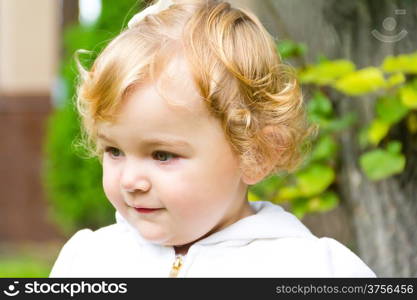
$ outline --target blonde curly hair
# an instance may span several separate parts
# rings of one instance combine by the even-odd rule
[[[101,160],[103,152],[97,145],[97,124],[101,121],[114,121],[116,112],[129,90],[142,81],[149,78],[156,79],[177,50],[181,51],[191,66],[194,82],[210,113],[220,121],[225,134],[233,149],[240,159],[243,172],[254,178],[263,178],[281,171],[293,171],[301,161],[304,143],[312,131],[306,120],[301,91],[295,75],[291,68],[281,62],[274,40],[254,14],[247,10],[235,8],[225,1],[205,0],[182,1],[178,0],[174,5],[156,14],[148,15],[133,26],[123,31],[107,45],[94,62],[90,70],[84,69],[77,58],[80,75],[76,101],[83,127],[83,139],[92,156],[96,156]]]

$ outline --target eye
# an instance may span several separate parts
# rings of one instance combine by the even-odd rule
[[[118,149],[114,147],[106,147],[105,150],[106,154],[107,153],[112,157],[116,158],[120,156],[121,156],[121,151]]]
[[[176,155],[168,152],[162,151],[155,151],[152,155],[156,160],[163,161],[167,161],[171,158],[172,159],[179,157]]]

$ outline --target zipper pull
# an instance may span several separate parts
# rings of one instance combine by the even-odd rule
[[[182,267],[183,264],[182,255],[177,255],[174,262],[170,272],[169,277],[177,277],[181,267]]]

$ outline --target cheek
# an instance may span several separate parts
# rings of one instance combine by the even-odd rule
[[[224,150],[222,151],[214,152],[210,158],[206,160],[206,164],[201,169],[205,171],[200,174],[200,181],[204,183],[202,190],[203,193],[208,193],[216,197],[216,199],[223,198],[233,197],[240,180],[241,174],[237,157],[228,151]]]
[[[166,207],[178,218],[178,222],[191,222],[205,219],[208,215],[212,215],[214,211],[222,211],[222,206],[227,205],[224,199],[228,193],[223,188],[223,184],[219,187],[219,182],[223,178],[219,178],[220,172],[215,172],[205,169],[209,166],[201,166],[201,164],[195,164],[192,168],[188,168],[186,172],[183,172],[174,177],[166,178],[163,183],[164,187],[159,186],[158,191]]]
[[[104,192],[108,199],[113,205],[117,207],[121,201],[121,198],[119,188],[118,173],[107,164],[106,165],[103,161],[103,176],[102,180],[103,188]]]
[[[158,182],[159,187],[153,186],[158,190],[159,198],[163,201],[165,206],[177,217],[179,221],[184,221],[193,217],[193,214],[202,206],[204,209],[204,198],[210,196],[204,193],[201,193],[201,189],[205,189],[204,184],[199,176],[199,174],[188,169],[186,172],[177,173],[174,177],[170,176],[161,181]]]
[[[156,175],[154,179],[155,186],[162,199],[167,201],[166,206],[173,206],[173,209],[184,207],[193,207],[197,206],[196,209],[207,207],[218,201],[225,203],[230,198],[234,198],[237,189],[241,179],[241,171],[239,168],[239,158],[230,148],[226,141],[220,140],[217,147],[207,147],[204,149],[200,149],[199,155],[189,160],[185,160],[184,164],[180,164],[170,172],[163,172]]]
[[[198,185],[195,181],[194,184],[190,184],[190,177],[183,174],[174,178],[170,178],[163,182],[164,187],[159,186],[158,189],[154,186],[158,191],[162,200],[166,202],[165,205],[172,207],[172,209],[179,210],[185,207],[189,204],[190,200],[195,192],[196,184]]]

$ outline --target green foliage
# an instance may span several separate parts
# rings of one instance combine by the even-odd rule
[[[408,130],[413,134],[417,133],[417,113],[415,112],[413,112],[408,115],[406,122]]]
[[[80,125],[74,106],[75,88],[77,80],[77,71],[74,56],[75,51],[79,49],[85,49],[93,51],[91,56],[82,55],[81,60],[85,67],[90,67],[94,59],[104,46],[125,27],[127,22],[139,9],[143,2],[134,0],[127,1],[103,1],[101,14],[96,23],[88,28],[76,23],[65,30],[63,43],[64,43],[65,54],[60,69],[60,75],[66,87],[67,94],[61,95],[62,99],[58,99],[61,104],[53,113],[48,121],[47,136],[45,147],[45,165],[43,177],[48,199],[51,204],[50,211],[51,218],[57,223],[64,233],[70,234],[76,229],[84,227],[97,228],[110,223],[114,221],[114,209],[105,197],[102,186],[101,173],[101,167],[97,159],[86,159],[83,151],[74,146],[79,138],[80,134]]]
[[[314,122],[321,122],[322,119],[329,119],[332,117],[333,113],[333,109],[332,105],[330,101],[326,96],[319,92],[316,92],[313,97],[308,103],[307,109],[309,114],[310,120]]]
[[[386,87],[389,88],[390,88],[403,83],[406,81],[406,78],[404,74],[402,73],[396,73],[388,77]]]
[[[378,145],[381,140],[387,135],[390,127],[389,123],[387,123],[383,121],[375,118],[369,126],[368,131],[367,137],[368,135],[368,140],[371,144],[376,145]]]
[[[321,193],[325,191],[335,179],[335,174],[332,168],[323,164],[317,163],[313,163],[306,168],[296,173],[297,182],[302,196],[310,197]]]
[[[325,61],[321,62],[316,65],[307,67],[306,69],[301,71],[299,75],[302,82],[307,83],[313,83],[319,85],[324,85],[333,83],[337,79],[347,74],[352,73],[355,69],[355,65],[351,62],[347,60],[337,60],[335,61]]]
[[[295,176],[296,184],[291,186],[287,186],[281,189],[275,199],[277,202],[281,202],[283,200],[292,199],[300,197],[308,198],[314,196],[318,195],[325,191],[330,185],[334,180],[335,176],[334,172],[332,168],[324,164],[320,163],[314,163],[309,165],[296,173]]]
[[[411,82],[400,88],[400,94],[401,100],[403,105],[411,109],[417,109],[417,80],[415,80]]]
[[[331,210],[336,207],[339,203],[339,197],[336,193],[331,191],[327,191],[316,197],[312,198],[309,204],[309,211],[317,212],[325,212]]]
[[[302,168],[293,174],[286,176],[274,176],[262,182],[251,188],[249,198],[255,201],[268,199],[273,202],[278,203],[289,202],[293,213],[301,218],[307,213],[322,212],[332,209],[339,203],[339,197],[332,189],[336,176],[334,165],[337,158],[338,151],[338,147],[335,134],[350,124],[353,119],[351,115],[343,120],[337,118],[330,100],[322,93],[317,91],[308,102],[307,110],[309,119],[313,123],[323,126],[318,137],[315,141],[312,149]]]
[[[306,46],[302,44],[299,44],[289,40],[281,40],[277,45],[277,50],[280,54],[282,59],[286,59],[292,57],[296,57],[304,55],[306,51]]]
[[[97,160],[82,159],[77,153],[73,145],[75,137],[79,134],[79,125],[73,107],[68,105],[57,111],[50,117],[48,127],[49,128],[46,147],[46,161],[44,178],[45,185],[51,205],[51,218],[59,224],[64,233],[72,233],[75,227],[83,226],[94,227],[98,224],[103,224],[113,215],[111,206],[106,199],[102,190],[101,179],[100,166]]]
[[[334,209],[338,204],[340,200],[338,195],[330,190],[329,192],[325,192],[320,195],[310,198],[302,198],[304,197],[295,198],[291,203],[292,212],[299,218],[303,218],[306,214],[310,213],[325,212]]]
[[[310,100],[307,105],[308,118],[312,123],[316,124],[320,127],[321,131],[325,133],[334,132],[342,130],[346,128],[355,122],[356,118],[355,114],[351,113],[346,115],[341,118],[335,118],[332,105],[329,99],[320,92],[316,92]]]
[[[401,121],[405,120],[410,133],[417,133],[417,116],[415,112],[417,108],[417,80],[412,77],[407,78],[405,74],[416,74],[417,53],[399,55],[395,57],[391,56],[386,58],[380,68],[374,67],[369,67],[342,75],[336,81],[325,80],[327,86],[333,88],[349,96],[358,96],[376,92],[380,93],[375,106],[375,118],[360,130],[359,139],[362,148],[378,146],[383,141],[389,138],[390,129]],[[360,163],[365,174],[372,180],[379,180],[402,172],[405,165],[405,158],[399,151],[396,143],[389,143],[386,149],[371,149],[361,156]],[[327,122],[323,115],[330,113],[329,102],[318,98],[320,101],[315,104],[309,104],[309,113],[310,119],[320,125],[321,131],[326,130]],[[301,77],[302,82],[309,84],[313,83],[319,86],[323,86],[323,80],[315,77],[323,74],[311,72],[311,70],[320,70],[323,63],[319,63],[315,66],[310,66],[301,72],[315,75],[308,77]],[[332,68],[341,61],[337,59],[335,65],[327,60],[326,65]],[[334,152],[329,152],[329,156],[334,156]],[[388,151],[396,148],[398,152]],[[317,115],[316,111],[321,111],[321,115]],[[314,107],[320,102],[319,108]],[[378,160],[384,160],[384,162],[378,163]],[[317,150],[312,150],[314,155]],[[319,142],[316,147],[320,146]]]
[[[376,181],[377,180],[381,180],[393,175],[400,173],[404,170],[405,164],[405,157],[400,153],[401,147],[401,143],[397,141],[393,141],[388,144],[387,149],[378,149],[372,150],[361,155],[360,160],[360,165],[362,169],[365,173],[369,179]]]
[[[259,193],[256,187],[251,187],[251,192],[260,199],[267,199],[276,203],[288,202],[294,214],[301,218],[307,213],[327,211],[336,207],[339,202],[339,197],[333,189],[337,178],[337,172],[336,168],[339,154],[338,139],[340,131],[348,128],[355,123],[357,115],[353,112],[338,116],[334,111],[332,101],[325,95],[324,91],[333,89],[348,96],[354,96],[377,95],[375,106],[375,118],[368,124],[363,125],[358,132],[359,142],[364,152],[359,159],[359,165],[366,176],[373,181],[382,180],[403,172],[406,164],[405,156],[401,152],[401,143],[397,141],[390,141],[390,131],[399,123],[404,121],[411,134],[417,133],[417,81],[409,74],[417,74],[417,53],[387,57],[380,67],[368,67],[358,70],[353,63],[347,60],[334,60],[322,59],[314,65],[310,65],[298,71],[302,84],[308,84],[313,90],[313,97],[307,101],[307,112],[310,122],[320,127],[318,138],[314,141],[311,153],[305,160],[303,167],[295,173],[274,181],[269,180],[268,186],[269,192],[265,194]],[[380,149],[379,145],[387,145]]]
[[[328,159],[334,159],[336,156],[338,150],[338,145],[336,141],[333,136],[329,135],[322,135],[317,141],[313,150],[312,151],[310,159],[313,161],[318,161]]]
[[[378,145],[382,139],[386,137],[389,131],[394,124],[402,120],[409,113],[409,108],[403,105],[399,97],[391,95],[385,95],[377,99],[375,108],[376,112],[376,118],[365,128],[361,134],[362,146],[373,145]]]
[[[398,97],[386,95],[378,98],[376,105],[376,110],[377,118],[382,121],[389,124],[393,124],[398,122],[402,120],[406,116],[410,109],[403,105],[401,101]]]
[[[384,78],[382,71],[374,67],[368,67],[346,75],[337,80],[332,87],[348,95],[360,95],[372,92],[386,86],[387,84]]]
[[[415,54],[405,54],[397,56],[387,56],[384,60],[381,67],[385,72],[397,72],[413,74],[417,74],[417,53],[413,53]]]

